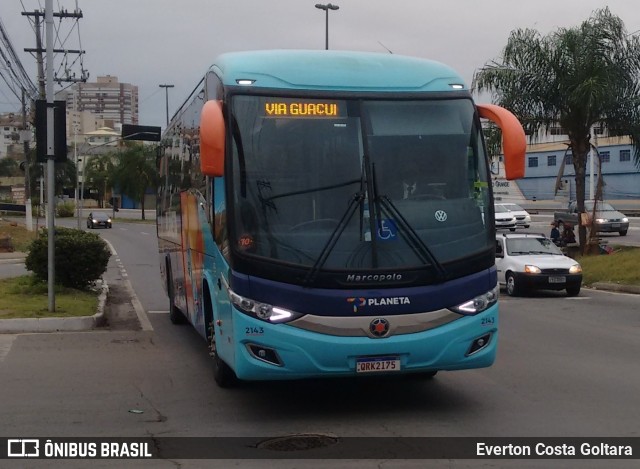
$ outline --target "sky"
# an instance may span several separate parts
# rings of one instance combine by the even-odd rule
[[[72,29],[73,20],[55,21],[62,37],[69,36],[63,48],[84,50],[83,62],[92,82],[99,76],[111,75],[139,87],[139,121],[141,125],[164,126],[166,118],[164,84],[175,85],[167,90],[170,117],[177,110],[218,55],[225,52],[265,49],[324,49],[326,13],[314,7],[318,0],[53,0],[54,11],[80,9],[84,17],[78,21],[79,29]],[[592,15],[594,11],[608,6],[613,14],[621,18],[630,33],[640,30],[640,11],[635,0],[469,0],[447,1],[419,0],[330,0],[339,10],[329,12],[329,48],[399,54],[431,59],[446,63],[456,69],[469,86],[475,72],[488,62],[499,58],[511,31],[521,28],[534,29],[545,35],[558,29],[577,26]],[[12,44],[28,74],[36,81],[36,59],[22,49],[35,47],[35,34],[23,11],[44,10],[46,0],[0,0],[0,18]],[[20,109],[19,101],[0,79],[0,112],[14,112]],[[62,55],[55,55],[54,70],[59,67]]]

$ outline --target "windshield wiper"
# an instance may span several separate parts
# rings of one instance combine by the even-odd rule
[[[386,215],[398,222],[399,232],[404,240],[423,263],[431,264],[435,268],[438,280],[444,280],[446,277],[446,272],[444,268],[406,219],[393,203],[388,196],[382,194],[375,199],[382,205],[382,213],[386,212]]]
[[[342,234],[346,228],[350,219],[362,203],[365,198],[364,192],[360,191],[354,195],[338,224],[329,237],[314,264],[305,276],[304,283],[308,284],[314,281],[319,271],[322,267]]]
[[[376,218],[375,222],[376,226],[381,220],[381,211],[391,218],[398,222],[399,232],[404,240],[414,252],[419,259],[424,263],[430,264],[435,268],[438,280],[444,280],[446,277],[446,271],[427,246],[387,195],[383,194],[379,195],[377,182],[377,178],[375,164],[372,165],[373,187],[375,198]],[[372,238],[376,238],[377,230],[372,233]]]

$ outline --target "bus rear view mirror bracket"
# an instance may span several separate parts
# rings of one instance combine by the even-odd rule
[[[516,117],[508,110],[499,106],[491,104],[476,104],[480,118],[489,119],[501,128],[505,168],[505,175],[507,180],[518,179],[524,177],[524,165],[526,149],[526,138],[522,126]]]
[[[217,100],[210,100],[204,104],[201,115],[200,128],[200,158],[201,170],[204,175],[212,177],[223,176],[224,171],[225,131],[225,127],[222,109],[222,102]]]

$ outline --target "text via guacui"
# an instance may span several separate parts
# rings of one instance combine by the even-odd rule
[[[335,103],[317,103],[295,102],[286,103],[284,102],[267,102],[265,105],[265,114],[269,116],[290,117],[339,117],[339,106]]]

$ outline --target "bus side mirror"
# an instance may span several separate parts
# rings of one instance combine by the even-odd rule
[[[224,172],[225,129],[224,120],[222,110],[222,101],[210,100],[205,103],[202,110],[200,124],[200,159],[201,171],[204,175],[213,177],[218,176],[223,176]]]
[[[507,180],[518,179],[524,177],[525,169],[526,138],[522,126],[516,117],[509,111],[499,106],[491,104],[477,104],[479,116],[490,120],[500,127],[502,134],[502,140],[504,156],[505,176]]]

